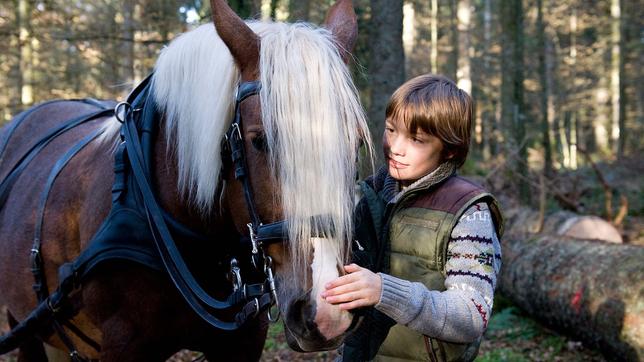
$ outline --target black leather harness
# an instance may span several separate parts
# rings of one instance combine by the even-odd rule
[[[225,137],[222,157],[230,157],[236,179],[242,183],[250,220],[248,224],[249,236],[239,236],[241,243],[250,242],[250,253],[254,266],[266,277],[263,282],[248,285],[241,280],[238,263],[235,259],[230,260],[233,292],[224,300],[216,299],[204,290],[188,268],[173,239],[177,238],[199,242],[212,242],[212,238],[194,232],[176,220],[160,207],[151,186],[151,170],[153,150],[153,136],[160,120],[153,99],[149,76],[130,95],[127,100],[113,108],[94,100],[82,101],[101,108],[97,111],[77,118],[51,131],[27,152],[0,184],[0,205],[3,205],[14,182],[31,160],[55,137],[76,126],[97,118],[114,115],[122,122],[120,138],[114,161],[114,182],[112,188],[112,206],[109,214],[88,245],[75,260],[61,266],[59,270],[59,286],[50,296],[47,291],[40,248],[44,212],[49,192],[60,173],[70,160],[99,135],[99,131],[94,131],[69,149],[54,165],[39,199],[33,245],[31,252],[32,266],[35,281],[34,288],[40,303],[34,311],[7,334],[0,338],[0,355],[19,347],[23,340],[53,326],[69,349],[73,360],[82,361],[70,339],[60,325],[61,322],[97,350],[101,348],[66,321],[79,311],[71,306],[69,295],[80,288],[92,270],[101,263],[112,260],[124,260],[134,262],[155,270],[166,272],[184,299],[199,316],[215,328],[226,330],[235,330],[262,311],[268,311],[269,319],[276,320],[270,313],[270,308],[277,303],[271,260],[264,252],[265,244],[287,241],[288,224],[284,221],[263,225],[257,213],[248,177],[242,130],[240,105],[243,100],[259,92],[260,82],[244,82],[239,85],[236,99],[235,116]],[[212,314],[216,310],[226,310],[242,306],[232,321],[222,321]],[[33,110],[24,113],[15,121],[1,148],[5,147],[13,131]]]

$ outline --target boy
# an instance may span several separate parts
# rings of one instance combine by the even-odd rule
[[[387,107],[383,144],[386,165],[361,184],[364,195],[356,210],[355,264],[344,266],[347,274],[327,284],[322,296],[328,302],[349,310],[366,307],[364,323],[345,342],[342,355],[343,361],[436,361],[473,360],[490,317],[496,280],[501,261],[499,238],[502,232],[502,219],[496,200],[478,186],[454,174],[465,161],[469,147],[472,111],[472,101],[469,95],[444,76],[422,75],[405,83],[393,94]]]

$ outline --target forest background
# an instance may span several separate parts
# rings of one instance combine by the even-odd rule
[[[446,74],[476,100],[474,131],[469,159],[461,172],[485,184],[501,199],[502,207],[514,215],[535,209],[534,217],[539,220],[531,232],[541,232],[547,216],[559,212],[598,215],[616,228],[625,244],[644,245],[644,186],[641,180],[644,127],[644,8],[639,0],[354,0],[360,31],[351,66],[376,142],[380,142],[386,102],[395,88],[409,78],[427,72]],[[191,0],[0,0],[0,122],[6,123],[19,112],[39,102],[56,98],[80,98],[121,99],[151,71],[160,49],[177,35],[210,20],[209,1]],[[532,319],[514,304],[511,291],[499,296],[480,360],[582,360],[606,358],[606,347],[542,321],[532,312]],[[237,0],[228,2],[243,17],[321,23],[333,0]],[[286,349],[278,329],[271,331],[265,359],[332,359],[333,353],[292,356]]]

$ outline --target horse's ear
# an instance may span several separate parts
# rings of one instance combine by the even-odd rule
[[[257,80],[259,73],[260,39],[236,13],[230,8],[225,0],[210,0],[214,25],[219,35],[227,46],[241,70],[242,80]]]
[[[338,0],[329,10],[326,16],[323,26],[331,31],[341,49],[340,50],[341,55],[345,63],[348,63],[352,51],[355,45],[357,39],[358,29],[357,20],[353,5],[351,0]]]

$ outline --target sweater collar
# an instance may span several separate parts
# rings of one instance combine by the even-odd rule
[[[426,189],[443,181],[454,174],[456,170],[456,167],[454,163],[448,161],[441,164],[433,171],[417,180],[407,187],[401,187],[399,182],[389,174],[386,175],[382,192],[383,198],[389,203],[396,203],[404,196],[414,191],[422,189]]]

